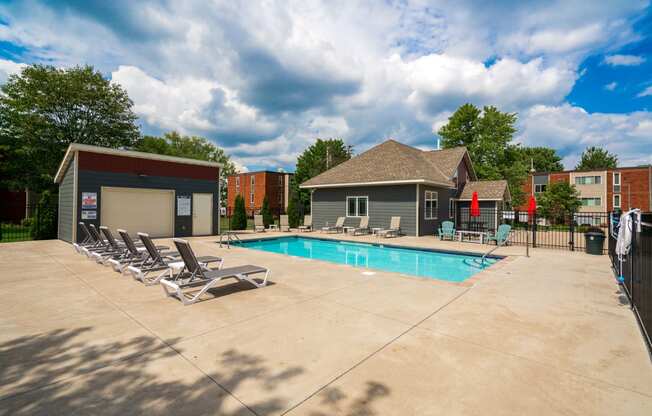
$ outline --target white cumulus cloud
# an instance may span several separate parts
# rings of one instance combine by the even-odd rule
[[[613,55],[609,55],[604,58],[605,63],[614,66],[636,66],[641,64],[645,62],[645,58],[641,56],[633,55],[628,55],[617,54]]]

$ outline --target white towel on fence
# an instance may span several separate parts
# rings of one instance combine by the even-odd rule
[[[615,250],[620,261],[628,254],[631,247],[632,234],[635,225],[633,216],[631,214],[637,214],[637,222],[640,223],[640,209],[633,209],[621,215],[621,217],[618,231],[618,235]]]

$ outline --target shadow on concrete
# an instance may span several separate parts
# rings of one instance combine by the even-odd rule
[[[153,337],[139,337],[126,342],[111,342],[98,345],[78,340],[79,336],[92,329],[88,327],[74,329],[61,329],[34,336],[19,338],[0,344],[0,384],[8,391],[0,397],[0,415],[55,415],[103,414],[130,415],[137,414],[160,415],[198,415],[202,414],[231,415],[253,415],[215,382],[232,391],[249,379],[255,379],[270,392],[303,371],[297,367],[276,372],[267,367],[262,358],[230,351],[220,358],[223,370],[207,377],[172,350]],[[273,397],[248,405],[253,409],[261,409],[266,413],[283,411],[287,406],[285,400]],[[121,351],[134,351],[127,359],[116,354]]]

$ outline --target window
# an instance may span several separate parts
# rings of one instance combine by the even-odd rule
[[[613,197],[613,208],[621,208],[621,198],[620,194],[614,194]]]
[[[455,218],[455,200],[451,198],[449,200],[449,218]]]
[[[621,186],[621,174],[618,172],[614,172],[613,175],[613,191],[616,192],[620,192]]]
[[[581,198],[581,200],[582,206],[586,206],[590,207],[595,206],[600,206],[601,204],[601,198],[599,197],[591,197],[589,198]]]
[[[534,187],[534,192],[538,194],[539,193],[545,192],[547,185],[545,184],[535,184]]]
[[[575,183],[578,185],[588,185],[601,184],[601,176],[579,176],[575,178]]]
[[[280,175],[278,177],[278,184],[279,186],[283,186],[283,177],[284,176]]]
[[[349,217],[362,217],[368,215],[368,196],[352,196],[346,198],[346,203],[347,207],[346,216]]]
[[[283,201],[283,192],[277,192],[277,200],[280,205]]]
[[[238,176],[235,177],[235,182],[236,192],[239,192],[240,190],[240,177]]]
[[[251,175],[253,176],[250,176],[250,204],[253,208],[254,204],[254,198],[255,180],[255,176]]]
[[[424,217],[426,219],[437,219],[438,199],[438,193],[435,191],[425,191],[425,196],[424,200],[425,200],[424,206],[425,210]]]

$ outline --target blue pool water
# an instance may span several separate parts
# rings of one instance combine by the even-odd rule
[[[339,264],[345,264],[358,267],[401,273],[414,276],[458,282],[464,281],[483,269],[499,260],[491,257],[481,266],[480,257],[471,255],[434,251],[402,248],[377,244],[373,244],[298,237],[282,237],[245,241],[237,244],[241,246],[253,249],[299,257],[326,261]]]

